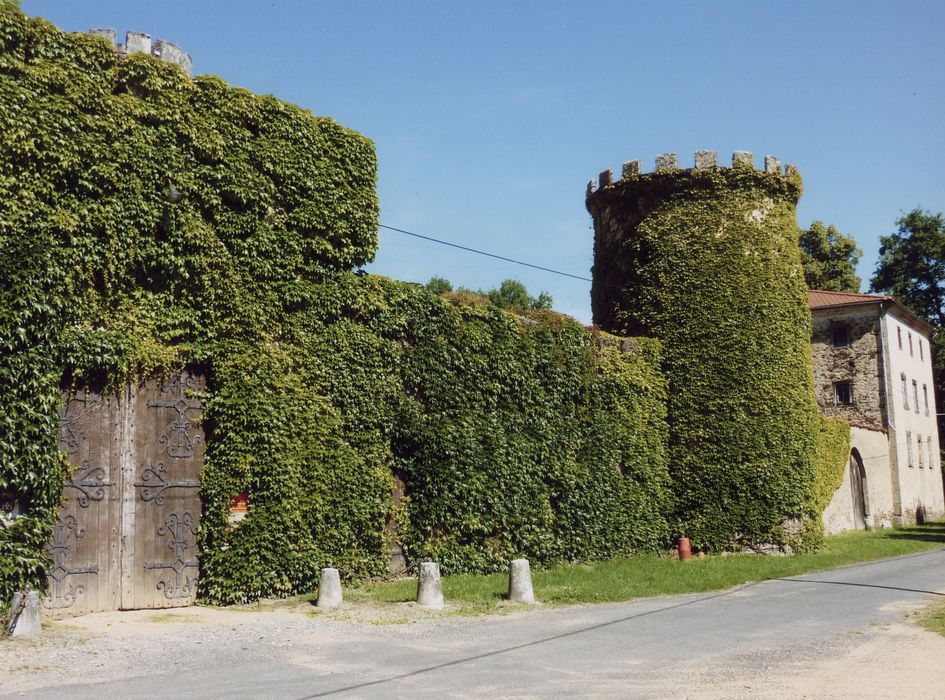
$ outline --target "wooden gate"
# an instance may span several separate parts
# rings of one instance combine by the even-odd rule
[[[66,453],[74,471],[66,483],[59,518],[49,547],[53,562],[44,606],[49,617],[65,617],[106,610],[173,607],[189,605],[195,599],[198,570],[196,535],[200,517],[199,478],[204,453],[203,434],[197,420],[202,407],[199,396],[205,387],[203,375],[186,370],[163,378],[127,385],[120,395],[103,395],[85,390],[64,396],[60,420],[60,449]]]

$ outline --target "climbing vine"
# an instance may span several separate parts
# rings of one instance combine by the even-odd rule
[[[326,270],[351,268],[372,258],[376,244],[375,156],[372,144],[363,137],[295,106],[230,87],[216,77],[189,78],[175,66],[138,54],[121,57],[101,38],[64,33],[41,19],[29,19],[10,3],[0,5],[0,182],[0,489],[24,515],[0,526],[0,601],[27,582],[44,587],[45,544],[51,529],[67,468],[55,445],[61,384],[91,380],[116,382],[193,360],[207,362],[219,356],[228,341],[275,339],[280,317],[298,300],[298,281]]]
[[[209,375],[204,417],[207,450],[202,485],[200,596],[215,602],[236,602],[306,590],[327,562],[351,576],[383,573],[392,541],[399,540],[410,560],[435,555],[447,570],[495,571],[509,556],[526,555],[537,562],[598,557],[656,548],[669,542],[665,394],[657,341],[620,341],[553,313],[536,311],[524,319],[460,294],[441,297],[415,286],[350,272],[374,257],[378,213],[375,154],[370,140],[297,107],[233,87],[212,75],[190,79],[176,67],[141,54],[119,56],[101,38],[68,34],[0,3],[0,220],[0,421],[0,490],[17,498],[24,515],[0,529],[0,600],[28,581],[43,588],[47,542],[67,467],[56,445],[60,391],[71,385],[111,386],[188,364],[202,365]],[[245,490],[250,504],[245,520],[229,522],[230,499]],[[398,479],[406,495],[396,508],[392,496]]]
[[[419,287],[378,277],[339,273],[309,286],[309,305],[288,318],[278,349],[255,353],[253,383],[227,381],[207,408],[213,419],[204,496],[211,509],[205,512],[204,585],[208,599],[229,602],[312,586],[318,567],[333,564],[349,575],[384,573],[392,541],[399,541],[410,561],[434,557],[446,572],[499,570],[515,555],[541,562],[587,559],[656,549],[668,543],[668,476],[666,466],[665,383],[659,371],[659,345],[653,341],[630,342],[586,331],[572,320],[546,311],[522,319],[465,295],[437,296]],[[235,527],[226,523],[228,496],[245,488],[251,505],[247,518]],[[394,475],[403,482],[406,496],[395,514],[391,497]],[[228,439],[211,440],[221,427]],[[243,359],[232,365],[246,371]]]
[[[812,387],[811,322],[798,246],[795,208],[802,182],[793,168],[785,175],[740,167],[665,171],[628,177],[588,195],[588,207],[595,218],[595,265],[592,295],[595,322],[616,333],[657,337],[664,345],[664,368],[669,381],[670,466],[677,500],[676,523],[677,532],[691,537],[695,545],[712,550],[771,543],[798,546],[794,539],[811,510],[816,478],[816,409]]]
[[[824,532],[822,517],[837,490],[842,484],[851,451],[851,436],[850,425],[846,420],[834,417],[818,416],[816,480],[809,518],[803,535],[809,549],[819,544]]]

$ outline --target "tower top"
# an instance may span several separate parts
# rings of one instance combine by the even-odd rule
[[[192,61],[190,55],[175,44],[163,39],[157,39],[153,43],[149,34],[128,30],[124,44],[117,43],[117,31],[112,28],[95,28],[89,30],[88,34],[101,37],[108,41],[117,52],[123,55],[131,53],[146,53],[159,58],[163,61],[179,65],[190,76],[192,71]]]
[[[654,170],[649,174],[643,172],[641,160],[626,161],[622,167],[620,181],[628,181],[647,176],[683,172],[692,173],[718,171],[727,169],[756,172],[772,175],[786,177],[796,176],[797,172],[793,166],[789,165],[783,167],[780,158],[767,154],[764,159],[764,167],[762,171],[756,171],[752,152],[746,151],[734,151],[731,168],[725,168],[718,165],[717,151],[701,150],[695,152],[694,167],[689,169],[679,167],[677,153],[660,154],[656,157]],[[613,170],[607,169],[600,173],[597,181],[592,180],[587,184],[587,195],[616,183]]]

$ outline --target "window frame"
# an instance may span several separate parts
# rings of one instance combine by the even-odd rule
[[[850,328],[848,324],[840,323],[831,324],[830,330],[831,336],[831,345],[835,348],[844,348],[852,346],[852,340],[850,332]],[[838,336],[838,332],[842,332],[843,336],[843,343],[837,343]]]
[[[835,406],[850,406],[854,404],[853,384],[851,380],[843,380],[839,381],[833,382],[834,403]],[[846,395],[847,401],[842,401],[841,398],[842,391],[845,391]]]

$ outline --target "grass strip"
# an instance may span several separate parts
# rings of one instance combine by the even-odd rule
[[[870,532],[858,531],[827,537],[824,548],[817,552],[790,556],[770,556],[751,554],[714,555],[683,562],[667,556],[633,556],[583,564],[565,564],[531,572],[536,598],[550,605],[627,601],[634,598],[724,590],[740,584],[798,575],[860,563],[938,549],[945,547],[945,521],[922,525]],[[452,575],[443,578],[444,597],[457,613],[464,614],[482,614],[497,611],[503,604],[508,585],[507,573],[487,575]],[[368,581],[354,584],[346,588],[345,599],[350,602],[398,603],[415,600],[416,578],[405,578],[393,581]]]

